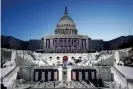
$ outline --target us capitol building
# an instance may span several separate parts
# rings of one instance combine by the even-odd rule
[[[64,16],[62,17],[61,18],[56,26],[55,33],[55,35],[49,35],[45,37],[44,38],[44,42],[43,47],[45,52],[51,52],[49,51],[56,52],[86,52],[89,48],[88,40],[88,36],[86,35],[82,35],[78,34],[78,31],[75,24],[73,20],[68,14],[67,7],[66,7],[64,12]]]
[[[77,88],[100,89],[133,89],[133,75],[132,77],[133,71],[133,60],[132,62],[133,56],[133,49],[131,48],[113,50],[104,50],[103,43],[103,40],[92,40],[86,35],[79,35],[73,20],[68,15],[67,6],[65,9],[64,16],[61,18],[56,26],[55,33],[55,35],[48,35],[41,39],[43,40],[31,40],[24,43],[24,45],[23,43],[24,41],[10,37],[1,37],[2,39],[2,44],[5,44],[4,45],[1,50],[2,55],[1,56],[1,77],[0,75],[2,89],[6,89],[2,87],[6,87],[9,89],[34,89],[41,88],[39,89],[46,88]],[[94,49],[96,48],[100,48],[96,50],[103,50],[105,51],[88,53],[87,54],[88,50]],[[30,50],[31,49],[43,49],[44,53]],[[125,37],[121,37],[118,39],[118,44],[123,44],[121,43],[126,41],[124,40],[123,40],[119,42],[119,40],[123,39]],[[114,44],[116,41],[112,40],[110,44]],[[23,46],[22,50],[20,44],[23,44]],[[39,45],[42,44],[42,46]],[[114,48],[114,46],[111,47]],[[16,49],[14,48],[17,47]]]

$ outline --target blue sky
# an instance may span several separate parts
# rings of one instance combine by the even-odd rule
[[[68,13],[69,15],[74,21],[78,30],[78,34],[87,35],[91,38],[93,39],[97,39],[110,40],[119,36],[124,36],[129,35],[129,27],[130,25],[131,34],[133,34],[133,0],[1,0],[1,23],[2,35],[13,36],[20,39],[24,40],[35,39],[39,39],[49,34],[54,34],[54,31],[56,27],[56,25],[61,17],[63,16],[65,7],[66,5],[68,8]]]

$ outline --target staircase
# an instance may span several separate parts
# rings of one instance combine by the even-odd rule
[[[34,55],[30,52],[27,52],[27,54],[29,54],[34,60],[35,62],[36,60],[36,59]]]
[[[98,55],[97,56],[95,60],[97,60],[101,57],[100,56],[104,54],[103,52]]]
[[[107,57],[101,60],[94,61],[94,65],[100,64],[103,65],[108,65],[113,66],[114,62],[113,61],[113,57],[114,59],[113,55],[104,56]]]
[[[125,77],[122,73],[113,66],[112,65],[111,70],[112,70],[118,74],[119,76],[123,78],[124,77]]]

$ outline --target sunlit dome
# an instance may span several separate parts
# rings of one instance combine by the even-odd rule
[[[59,21],[58,25],[66,24],[71,25],[75,25],[74,22],[70,16],[66,15],[64,15]]]
[[[74,22],[70,16],[68,16],[67,6],[65,9],[64,15],[59,21],[57,25],[58,26],[64,26],[64,24],[67,26],[75,26]]]
[[[56,34],[77,34],[76,24],[75,26],[74,22],[70,16],[68,16],[67,6],[66,8],[65,6],[64,16],[62,17],[61,18],[57,24],[56,27],[57,27],[55,31]]]

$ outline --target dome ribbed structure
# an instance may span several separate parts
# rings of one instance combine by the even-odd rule
[[[62,17],[61,18],[56,26],[57,27],[55,31],[55,34],[77,34],[76,24],[75,26],[74,22],[70,16],[68,16],[67,6],[66,8],[65,6],[64,16]]]

